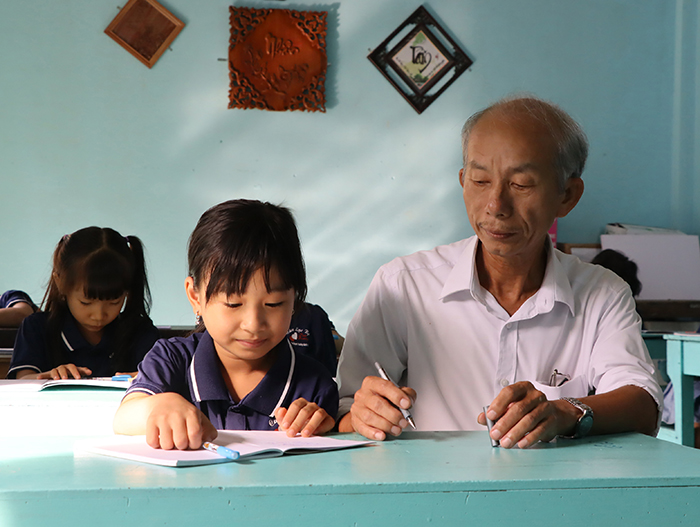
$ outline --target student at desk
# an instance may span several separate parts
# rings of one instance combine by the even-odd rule
[[[37,307],[26,292],[16,290],[7,290],[0,297],[0,327],[16,327],[28,316],[37,311]]]
[[[118,372],[129,373],[136,371],[136,366],[158,338],[158,332],[148,315],[150,296],[141,241],[135,236],[125,237],[110,228],[88,227],[62,237],[55,249],[53,257],[53,268],[43,303],[44,311],[25,318],[18,332],[7,378],[67,379],[88,376],[110,376]]]
[[[294,351],[286,337],[294,310],[302,305],[307,290],[304,264],[295,223],[289,210],[269,203],[247,200],[233,200],[214,206],[202,215],[190,238],[188,246],[188,276],[185,281],[186,293],[197,318],[197,332],[189,337],[160,340],[146,356],[114,419],[114,432],[130,435],[146,434],[149,446],[166,449],[195,449],[217,437],[216,429],[283,430],[290,436],[320,434],[332,429],[338,404],[337,386],[330,373],[319,362]]]
[[[339,431],[356,431],[372,439],[384,439],[387,434],[398,435],[409,424],[397,407],[410,410],[419,430],[471,430],[487,424],[483,407],[494,422],[490,437],[508,448],[517,445],[522,448],[557,437],[632,431],[655,434],[662,396],[641,334],[641,324],[629,287],[612,273],[554,249],[547,233],[555,218],[564,217],[576,206],[585,188],[581,177],[588,151],[587,140],[579,125],[560,108],[536,98],[505,99],[469,118],[462,131],[463,166],[458,175],[469,221],[476,235],[461,241],[393,260],[378,271],[361,306],[349,326],[338,370],[341,403]],[[383,366],[391,379],[404,385],[403,390],[376,376],[375,361]]]

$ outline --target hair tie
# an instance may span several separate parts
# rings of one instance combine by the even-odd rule
[[[66,234],[62,236],[61,241],[62,243],[66,243],[69,239],[71,235],[70,234]]]
[[[130,242],[128,234],[127,236],[124,236],[124,238],[128,246],[129,245],[130,247]]]

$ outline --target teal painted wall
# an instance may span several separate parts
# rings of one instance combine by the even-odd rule
[[[193,318],[183,291],[186,240],[202,211],[225,198],[244,197],[283,202],[296,211],[309,271],[310,301],[322,304],[343,332],[377,268],[391,258],[471,235],[456,177],[461,164],[459,129],[468,115],[506,94],[525,90],[560,104],[582,123],[592,142],[584,198],[571,215],[560,222],[559,239],[572,242],[595,242],[606,222],[620,221],[700,231],[696,202],[696,102],[697,0],[493,0],[432,0],[425,5],[450,31],[475,64],[419,117],[365,57],[423,1],[417,0],[356,0],[340,2],[234,2],[238,5],[326,10],[330,11],[328,106],[327,113],[228,111],[227,49],[229,33],[227,0],[166,0],[162,2],[188,25],[151,71],[102,33],[123,4],[101,0],[0,2],[0,184],[3,211],[0,232],[0,289],[19,286],[40,300],[49,271],[51,251],[62,235],[88,225],[112,226],[124,234],[138,234],[146,245],[154,303],[152,314],[157,324],[189,324]]]

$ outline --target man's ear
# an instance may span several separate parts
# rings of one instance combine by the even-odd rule
[[[195,315],[201,314],[202,308],[200,299],[200,295],[199,291],[195,288],[194,281],[192,277],[188,276],[184,282],[187,297],[193,309]]]
[[[564,217],[574,208],[581,198],[584,191],[584,183],[581,177],[572,177],[567,180],[562,200],[557,213],[557,217]]]
[[[461,187],[463,188],[464,186],[464,168],[461,168],[459,171],[459,182]]]

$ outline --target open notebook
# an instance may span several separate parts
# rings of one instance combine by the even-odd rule
[[[247,460],[256,458],[281,456],[285,454],[298,454],[343,449],[361,446],[373,443],[372,441],[364,441],[341,439],[330,437],[315,436],[307,438],[299,436],[290,438],[280,431],[226,431],[219,431],[214,443],[239,452],[240,456],[239,460]],[[166,466],[181,467],[230,462],[236,462],[206,450],[189,450],[185,451],[154,449],[147,445],[145,436],[114,436],[112,437],[80,441],[75,444],[76,453],[93,453],[130,460]]]
[[[35,392],[55,388],[100,388],[121,389],[126,390],[130,385],[131,379],[114,380],[114,377],[92,377],[94,378],[50,380],[38,380],[34,379],[28,380],[0,380],[0,391],[20,391]]]

